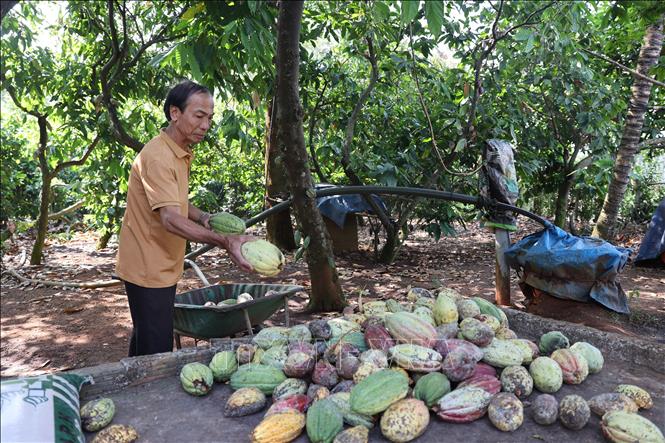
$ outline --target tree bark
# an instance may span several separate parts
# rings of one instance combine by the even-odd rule
[[[277,131],[273,121],[275,116],[276,106],[269,104],[266,114],[266,132],[265,169],[266,190],[265,201],[265,209],[269,209],[282,199],[287,197],[288,189],[286,178],[284,172],[284,168],[279,166],[283,159],[279,158],[279,152],[277,140]],[[268,217],[266,221],[267,240],[284,250],[291,251],[296,248],[290,210],[288,209],[279,212]]]
[[[50,204],[52,175],[49,169],[46,157],[46,152],[48,140],[48,122],[46,116],[40,115],[37,117],[39,130],[39,146],[37,154],[40,169],[42,177],[42,181],[40,201],[40,208],[37,225],[37,232],[35,242],[31,254],[30,265],[41,265],[43,247],[45,241],[48,224],[48,217]]]
[[[7,13],[18,3],[18,0],[3,0],[0,5],[0,21],[4,18]]]
[[[570,193],[574,183],[576,174],[569,174],[568,171],[564,170],[563,179],[558,188],[558,193],[555,205],[555,217],[554,224],[560,228],[565,229],[567,211]]]
[[[639,142],[653,82],[648,81],[641,77],[636,77],[633,85],[626,122],[613,169],[613,174],[603,206],[592,234],[609,241],[613,239],[616,233],[616,224],[620,207],[629,181],[629,177],[633,167],[635,155],[639,148]],[[644,75],[648,75],[649,71],[658,61],[663,44],[663,15],[658,21],[647,28],[637,64],[637,71]]]
[[[308,157],[305,145],[302,121],[303,112],[299,96],[299,38],[303,5],[302,1],[280,2],[277,30],[277,93],[276,98],[277,114],[277,140],[287,174],[287,179],[293,200],[293,206],[304,236],[310,236],[310,243],[305,255],[311,280],[311,292],[308,310],[313,312],[324,311],[340,311],[346,305],[341,288],[333,257],[331,241],[316,203],[314,187],[308,164]]]

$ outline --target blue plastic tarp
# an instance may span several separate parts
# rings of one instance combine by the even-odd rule
[[[348,194],[350,195],[329,196],[317,198],[317,205],[321,214],[333,221],[338,226],[343,230],[347,214],[351,213],[366,212],[373,212],[372,208],[366,200],[359,194]],[[387,211],[385,203],[376,195],[370,195],[375,203]],[[323,186],[318,187],[323,189]]]
[[[635,265],[642,265],[657,264],[660,260],[661,254],[665,253],[665,197],[660,203],[653,215],[647,231],[643,239],[637,256],[635,260]]]
[[[626,264],[631,249],[616,247],[598,238],[574,236],[551,224],[543,230],[528,236],[512,245],[505,253],[509,266],[517,270],[522,283],[560,298],[586,302],[593,300],[614,311],[627,314],[629,310],[626,296],[616,278]]]

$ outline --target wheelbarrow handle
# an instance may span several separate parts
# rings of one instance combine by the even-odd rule
[[[198,277],[206,287],[211,285],[200,269],[193,260],[187,259],[183,260],[187,265],[193,269]]]

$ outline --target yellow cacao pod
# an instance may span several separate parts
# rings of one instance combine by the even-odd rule
[[[301,433],[305,426],[306,422],[306,415],[295,410],[290,410],[280,413],[278,413],[265,417],[254,430],[250,436],[251,443],[286,443],[295,440]]]
[[[282,253],[276,246],[265,240],[257,240],[244,243],[241,248],[242,255],[252,266],[257,273],[266,276],[275,276],[282,270],[285,264],[285,259]]]

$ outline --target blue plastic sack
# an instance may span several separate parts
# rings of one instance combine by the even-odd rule
[[[345,195],[335,195],[317,198],[317,206],[321,214],[334,222],[340,229],[344,228],[346,218],[347,214],[352,213],[367,212],[372,213],[374,212],[372,208],[362,195],[358,194],[347,194]],[[377,205],[387,212],[387,207],[381,198],[375,195],[371,195],[371,197]],[[335,186],[330,185],[318,184],[315,189],[323,189]]]
[[[651,221],[643,239],[635,261],[635,266],[650,265],[658,265],[662,266],[665,263],[661,261],[661,255],[665,253],[665,197],[656,209],[654,213]]]
[[[516,269],[521,279],[520,283],[546,292],[559,298],[587,302],[593,300],[616,312],[627,314],[629,310],[625,293],[616,279],[628,260],[630,249],[616,247],[598,238],[573,236],[550,223],[544,230],[528,236],[517,242],[508,249],[505,254],[510,267]]]

